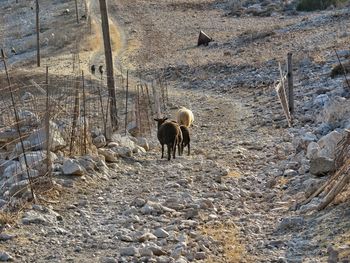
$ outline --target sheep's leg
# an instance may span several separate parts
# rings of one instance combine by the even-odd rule
[[[190,144],[189,142],[187,146],[188,148],[188,157],[190,154]]]
[[[175,160],[176,156],[176,143],[173,144],[173,150],[172,148],[173,152],[173,157]]]
[[[167,145],[168,155],[168,161],[170,161],[171,157],[171,151],[172,149],[171,144],[169,144]]]
[[[164,144],[162,144],[162,153],[161,158],[165,157],[164,156]]]
[[[181,144],[179,144],[177,145],[178,149],[178,155],[181,156],[182,154],[182,149]]]

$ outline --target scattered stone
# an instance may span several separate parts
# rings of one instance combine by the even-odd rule
[[[98,136],[93,139],[93,144],[98,148],[104,147],[106,144],[106,140],[105,136],[101,134],[101,135]]]
[[[3,233],[1,233],[0,236],[0,241],[6,241],[14,239],[16,236],[16,235],[9,234]]]
[[[101,148],[99,149],[98,150],[98,154],[104,156],[106,162],[117,162],[118,160],[118,154],[112,150],[111,149]]]
[[[3,262],[14,261],[14,259],[10,254],[6,252],[0,251],[0,261]]]
[[[138,254],[138,249],[135,247],[131,246],[129,247],[125,247],[120,249],[120,255],[123,256],[134,256]]]
[[[154,235],[158,238],[167,238],[169,235],[168,231],[167,233],[163,228],[159,228],[154,231]]]
[[[298,175],[298,172],[292,169],[288,169],[284,171],[283,176],[288,177],[293,177]]]
[[[78,161],[76,160],[71,159],[67,159],[63,164],[62,168],[63,174],[68,175],[76,175],[80,176],[84,174],[84,169],[80,166]]]
[[[329,172],[333,172],[335,169],[335,164],[334,160],[326,157],[318,157],[316,158],[311,160],[310,163],[310,173],[317,176],[323,176],[329,173]]]
[[[157,237],[151,233],[148,232],[143,234],[139,237],[138,236],[138,240],[139,242],[143,242],[153,240],[157,240]]]

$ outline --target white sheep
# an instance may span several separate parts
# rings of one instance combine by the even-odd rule
[[[182,107],[178,110],[177,115],[177,123],[178,121],[179,125],[183,125],[187,127],[193,126],[192,125],[194,121],[194,116],[191,110],[188,109],[184,107]]]

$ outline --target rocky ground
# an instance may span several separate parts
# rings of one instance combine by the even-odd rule
[[[105,157],[77,157],[76,161],[81,167],[80,176],[67,175],[59,158],[55,172],[55,188],[42,199],[20,214],[18,220],[3,224],[0,236],[0,259],[22,262],[329,262],[348,262],[350,254],[349,201],[345,198],[321,212],[311,210],[322,200],[316,199],[301,208],[296,205],[328,178],[319,175],[330,172],[317,170],[324,163],[322,157],[334,158],[334,147],[350,125],[349,92],[341,76],[331,79],[329,74],[337,60],[333,48],[337,50],[343,62],[350,57],[348,28],[350,19],[348,8],[300,15],[278,7],[269,17],[232,16],[230,2],[206,1],[119,1],[110,3],[111,18],[119,27],[123,42],[117,61],[123,68],[129,68],[135,77],[140,73],[145,81],[160,74],[170,82],[170,102],[165,114],[174,117],[178,107],[183,105],[193,110],[196,125],[192,129],[191,156],[185,155],[170,161],[160,159],[160,148],[154,134],[148,139],[148,146],[136,140],[143,150],[128,139],[115,135],[108,145],[100,144],[99,153]],[[296,112],[293,127],[289,129],[273,87],[279,75],[278,62],[284,62],[288,51],[293,52],[294,63]],[[208,47],[195,47],[199,30],[203,30],[215,39]],[[123,144],[130,150],[126,154],[117,148]]]

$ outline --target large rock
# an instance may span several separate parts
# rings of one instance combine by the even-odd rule
[[[151,150],[150,149],[149,144],[146,138],[142,137],[138,137],[140,138],[137,138],[137,142],[136,143],[137,145],[142,147],[143,148],[147,151]]]
[[[54,152],[58,150],[63,149],[66,145],[66,143],[56,123],[50,121],[50,139],[49,137],[50,150]],[[46,129],[45,127],[41,127],[41,128],[32,133],[27,139],[27,140],[31,142],[31,145],[34,150],[46,150],[46,144],[47,138],[46,133]]]
[[[12,185],[9,189],[9,195],[12,196],[19,197],[26,193],[30,191],[29,184],[29,180],[24,180],[22,181]]]
[[[79,175],[79,176],[84,174],[84,170],[79,164],[77,160],[69,159],[67,159],[63,164],[62,168],[63,174],[68,175]]]
[[[126,147],[130,149],[131,149],[132,152],[135,147],[135,143],[127,136],[123,136],[119,134],[115,133],[111,135],[111,141],[116,142],[117,142],[120,147]]]
[[[99,149],[98,150],[98,154],[104,156],[106,162],[117,162],[118,160],[118,154],[112,150],[111,149],[101,148]]]
[[[12,161],[8,163],[10,164],[6,166],[2,175],[2,178],[9,179],[7,178],[13,177],[17,175],[20,175],[23,171],[23,166],[21,166],[21,163],[17,161]]]
[[[320,146],[320,150],[318,153],[319,156],[330,158],[334,158],[335,156],[335,151],[338,143],[342,140],[343,136],[342,134],[336,131],[332,131],[332,132],[321,138],[318,142],[319,148]]]
[[[310,173],[317,176],[321,176],[326,175],[326,174],[335,170],[335,164],[334,160],[329,158],[323,157],[316,157],[310,161]]]
[[[319,147],[318,143],[314,142],[312,142],[308,145],[307,150],[307,155],[306,153],[307,158],[311,159],[310,160],[315,158],[318,157],[318,152],[320,151],[320,147]]]
[[[317,118],[319,122],[322,122],[327,123],[334,126],[337,126],[341,121],[350,117],[350,104],[347,99],[343,97],[336,96],[331,99],[325,102],[324,107],[321,113]]]
[[[21,110],[18,112],[18,116],[20,125],[27,126],[35,126],[40,124],[40,121],[37,115],[34,113],[30,111],[26,110]]]
[[[93,144],[98,148],[104,147],[106,144],[106,139],[104,135],[100,135],[96,137],[93,140]]]
[[[32,152],[26,152],[24,156],[24,154],[21,154],[19,157],[19,161],[22,166],[22,167],[26,167],[27,164],[30,169],[34,169],[40,172],[39,173],[41,176],[47,172],[47,165],[46,161],[47,157],[46,151],[34,151]]]
[[[20,142],[19,142],[16,144],[14,150],[13,148],[12,156],[15,157],[21,154],[22,152],[23,154],[23,149],[24,147],[24,151],[29,151],[31,148],[31,142],[27,140],[24,140],[23,143],[23,147],[22,148],[22,143]]]

